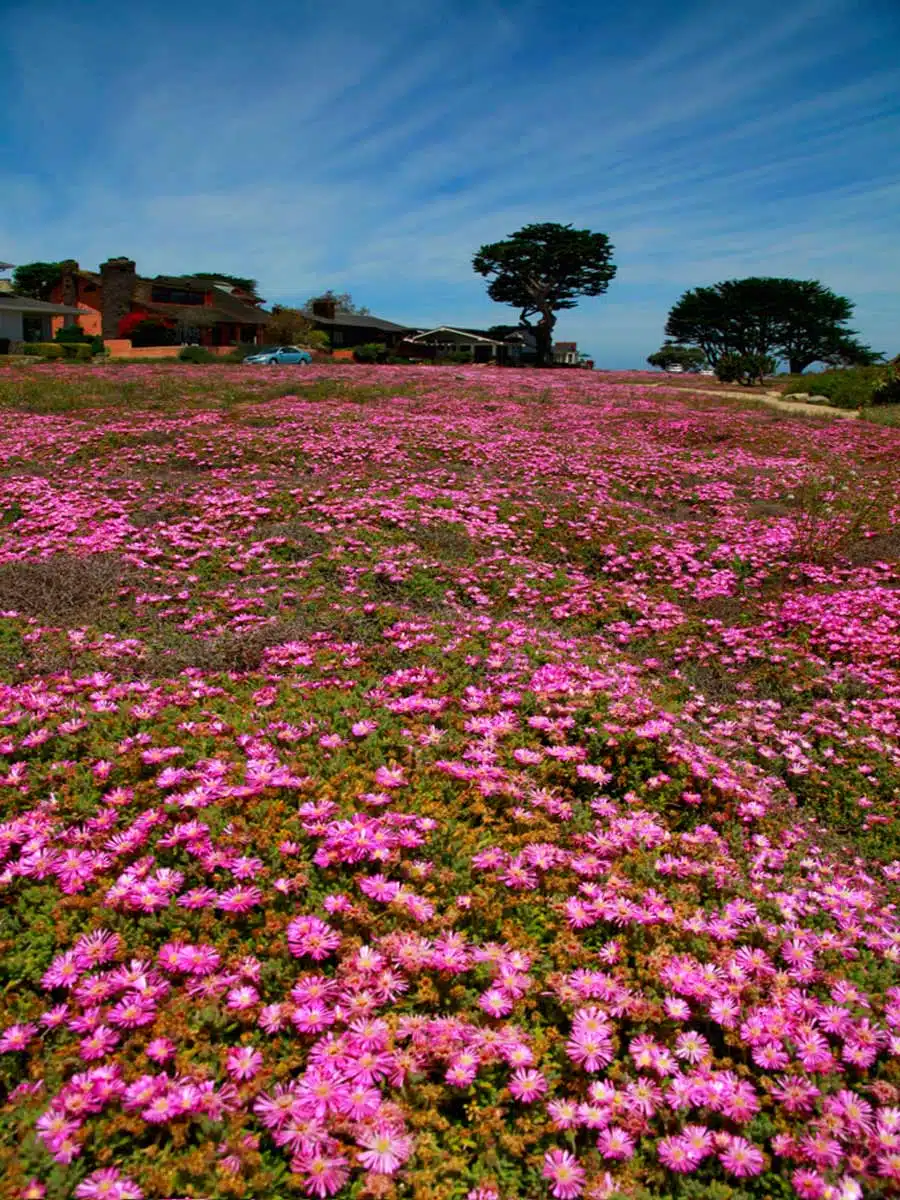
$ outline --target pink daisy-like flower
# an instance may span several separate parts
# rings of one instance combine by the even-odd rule
[[[38,1026],[32,1022],[10,1025],[0,1037],[0,1053],[10,1053],[25,1050],[30,1042],[38,1034]]]
[[[114,1049],[120,1040],[118,1035],[106,1025],[98,1025],[88,1036],[82,1039],[79,1046],[80,1057],[85,1061],[92,1061],[104,1057]]]
[[[176,1051],[176,1046],[170,1039],[163,1037],[158,1037],[151,1040],[148,1044],[145,1053],[153,1061],[159,1063],[163,1063],[170,1060],[174,1055]]]
[[[507,1015],[511,1012],[514,1006],[507,993],[499,988],[493,987],[481,995],[478,1002],[480,1008],[490,1016],[499,1017]]]
[[[633,1138],[624,1130],[616,1126],[611,1126],[598,1134],[597,1146],[604,1158],[615,1160],[627,1159],[633,1157],[635,1146]]]
[[[548,1084],[543,1074],[536,1070],[520,1068],[515,1071],[509,1084],[510,1093],[517,1099],[525,1103],[530,1103],[537,1099],[548,1090]]]
[[[130,1179],[122,1175],[116,1167],[99,1169],[92,1173],[75,1188],[74,1195],[79,1200],[143,1200],[144,1191]]]
[[[657,1146],[657,1154],[661,1163],[670,1170],[679,1173],[688,1173],[693,1171],[701,1160],[699,1156],[681,1137],[668,1137],[660,1140]]]
[[[719,1158],[725,1170],[730,1174],[739,1178],[758,1175],[763,1169],[765,1161],[762,1152],[754,1145],[742,1137],[731,1136],[726,1149],[720,1151]]]
[[[252,1046],[243,1046],[230,1049],[226,1057],[226,1069],[232,1077],[240,1081],[245,1081],[251,1079],[257,1074],[263,1063],[263,1055]]]
[[[314,916],[301,916],[291,921],[287,928],[287,938],[290,951],[296,957],[310,957],[316,961],[320,961],[330,956],[341,943],[341,935],[326,922]]]
[[[227,994],[226,1007],[234,1011],[245,1011],[254,1007],[259,1002],[259,994],[256,988],[250,985],[242,985],[230,989]]]
[[[569,1151],[555,1149],[545,1154],[542,1172],[543,1177],[549,1180],[551,1185],[551,1194],[558,1200],[572,1200],[582,1194],[585,1177],[585,1172],[578,1161]]]
[[[335,1195],[344,1185],[349,1175],[347,1159],[341,1155],[318,1152],[300,1156],[293,1160],[291,1170],[303,1177],[303,1187],[307,1195],[323,1198]]]
[[[412,1139],[406,1134],[398,1133],[395,1129],[382,1125],[363,1135],[357,1143],[363,1148],[358,1152],[358,1159],[366,1169],[376,1174],[393,1175],[411,1154],[413,1146]]]

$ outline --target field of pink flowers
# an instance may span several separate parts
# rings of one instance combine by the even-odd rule
[[[22,1200],[345,1197],[494,1200],[661,1198],[852,1200],[900,1193],[900,736],[900,432],[859,423],[811,421],[588,373],[361,367],[290,369],[50,366],[0,373],[0,1195]]]

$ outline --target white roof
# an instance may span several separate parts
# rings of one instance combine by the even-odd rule
[[[434,334],[443,332],[452,333],[471,341],[475,341],[493,345],[501,344],[495,340],[467,331],[445,326],[441,326],[423,332],[405,340],[412,341],[422,340]]]

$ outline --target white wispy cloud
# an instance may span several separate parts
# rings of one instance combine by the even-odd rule
[[[560,329],[610,365],[638,365],[660,340],[667,308],[685,287],[751,272],[818,277],[857,300],[857,324],[868,341],[890,350],[900,328],[898,211],[900,164],[899,72],[890,48],[900,33],[900,18],[870,0],[816,0],[791,6],[763,0],[749,13],[745,4],[644,0],[626,7],[568,0],[437,0],[429,6],[389,0],[377,9],[350,1],[339,8],[275,0],[260,14],[226,0],[124,7],[102,0],[15,4],[0,58],[0,87],[11,144],[0,156],[0,255],[13,261],[74,256],[91,265],[112,254],[131,253],[145,273],[211,268],[255,275],[269,299],[297,300],[324,286],[351,287],[372,307],[400,320],[488,324],[513,314],[488,302],[470,264],[473,250],[531,220],[568,220],[610,233],[620,270],[607,295],[562,316]]]

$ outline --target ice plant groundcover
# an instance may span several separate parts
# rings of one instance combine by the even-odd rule
[[[897,432],[856,423],[811,422],[590,373],[378,368],[261,372],[155,367],[0,372],[0,1176],[4,1195],[30,1200],[330,1196],[503,1200],[581,1197],[841,1198],[895,1196],[900,1188],[900,941],[896,906],[900,683]]]

